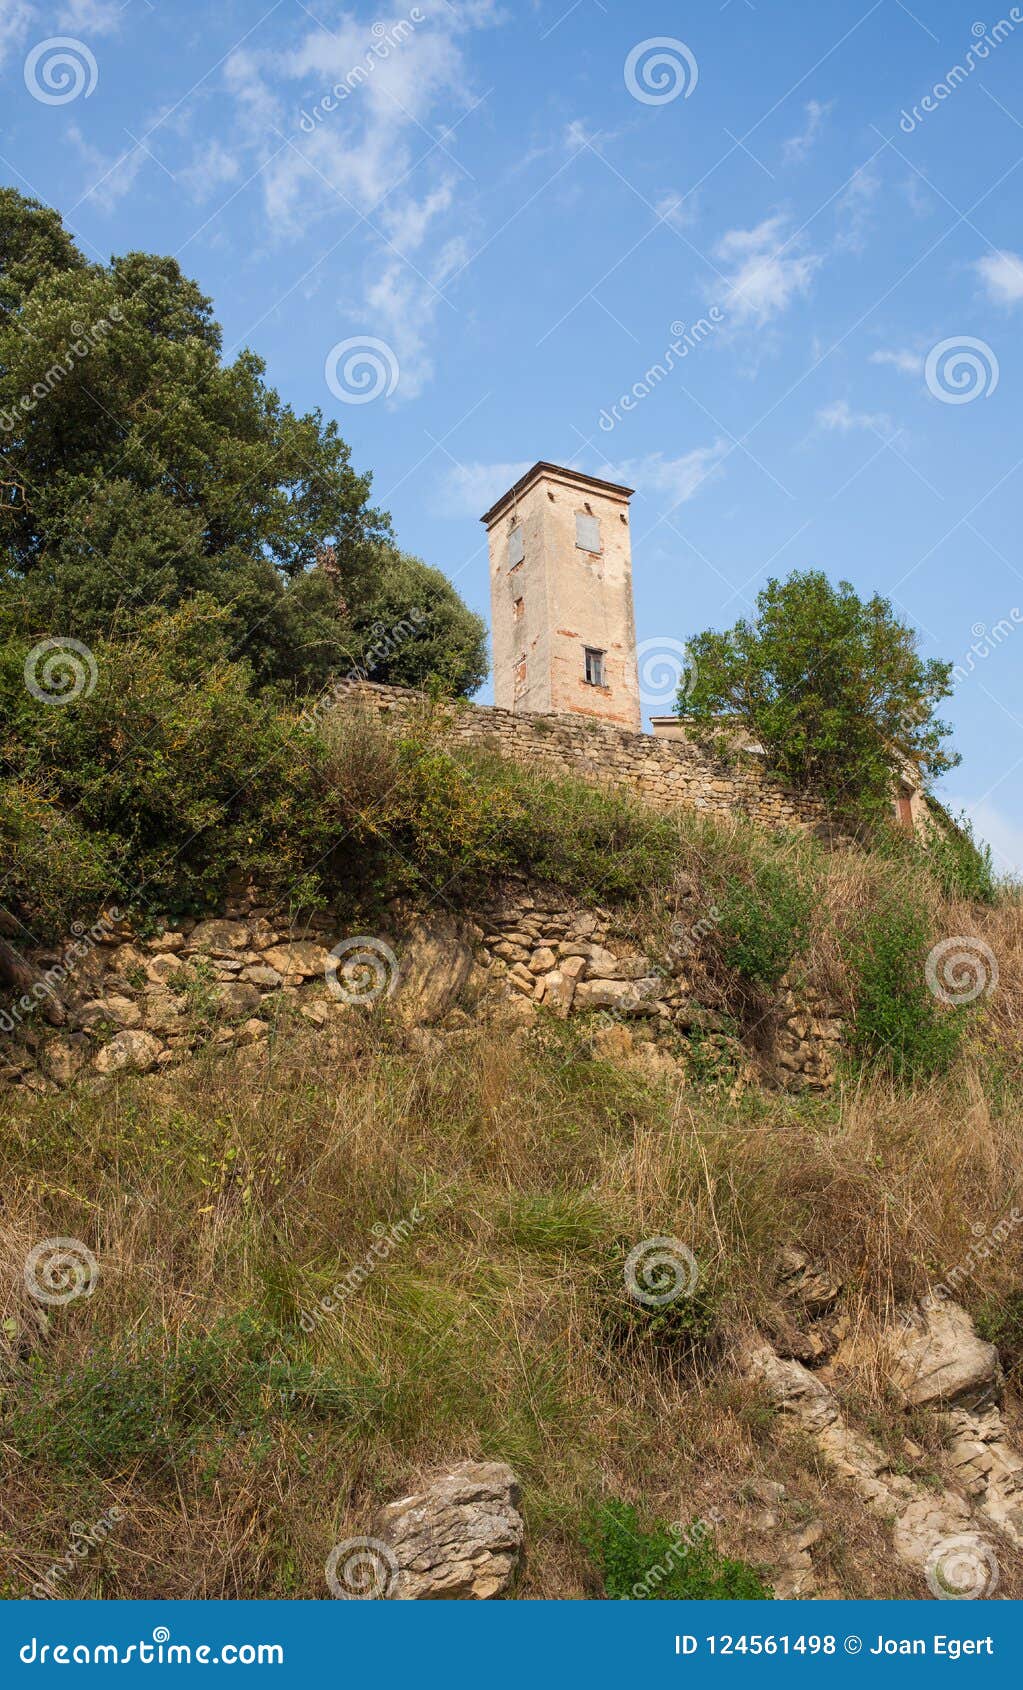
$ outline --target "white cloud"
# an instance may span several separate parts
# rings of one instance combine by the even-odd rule
[[[816,420],[818,427],[827,432],[848,433],[857,430],[863,430],[888,438],[896,432],[892,419],[885,413],[872,413],[853,410],[844,398],[818,410]]]
[[[420,0],[417,23],[404,8],[393,18],[361,19],[326,0],[316,9],[331,31],[296,16],[292,38],[270,51],[247,46],[232,54],[225,67],[226,85],[237,103],[235,128],[240,144],[259,167],[266,219],[277,241],[306,233],[318,219],[366,218],[361,276],[357,269],[344,316],[391,344],[402,367],[396,398],[416,398],[434,372],[430,348],[439,299],[436,289],[470,258],[472,225],[453,155],[462,141],[453,121],[465,115],[475,97],[465,53],[465,38],[472,30],[500,20],[495,0]]]
[[[990,844],[997,873],[1023,878],[1023,827],[1008,817],[987,799],[972,800],[968,798],[954,801],[951,805],[954,810],[964,809],[973,825],[975,833],[979,840]]]
[[[434,220],[451,206],[454,196],[454,182],[449,178],[441,183],[420,201],[411,198],[399,201],[394,207],[386,207],[380,216],[391,242],[403,253],[411,253],[421,246]]]
[[[469,516],[480,517],[533,465],[531,459],[519,462],[473,463],[457,465],[450,470],[442,483],[438,500],[438,508],[442,514],[455,517]]]
[[[740,324],[753,321],[758,327],[783,312],[795,298],[809,291],[813,275],[822,261],[815,253],[799,253],[794,239],[782,240],[786,219],[778,213],[750,230],[737,229],[727,232],[717,244],[716,257],[736,267],[725,277],[728,293],[724,308],[732,321]]]
[[[868,164],[860,167],[853,175],[836,205],[836,217],[838,225],[835,245],[840,250],[858,252],[863,249],[872,218],[873,204],[880,190],[881,182],[875,168]]]
[[[783,147],[783,155],[787,162],[801,162],[810,151],[824,119],[832,110],[833,102],[824,104],[816,100],[812,100],[804,106],[806,120],[802,131],[786,140]]]
[[[230,153],[219,140],[214,140],[197,149],[192,164],[177,171],[177,179],[186,189],[194,200],[200,203],[207,201],[219,188],[236,180],[240,174],[240,164],[236,155]]]
[[[34,7],[29,0],[0,0],[0,66],[4,63],[7,54],[16,52],[26,40],[34,17]]]
[[[878,349],[870,354],[869,363],[877,365],[890,365],[901,373],[913,376],[923,375],[924,363],[923,355],[900,349]]]
[[[68,127],[69,138],[88,168],[90,185],[81,197],[92,202],[104,211],[112,211],[121,199],[131,190],[140,171],[147,163],[157,168],[142,147],[134,145],[120,153],[105,154],[87,141],[76,123]]]
[[[973,266],[983,281],[989,299],[997,305],[1011,307],[1023,302],[1023,257],[1009,251],[1001,251],[978,260]]]
[[[111,33],[121,25],[124,11],[123,0],[64,0],[58,16],[59,26],[65,30],[77,30],[96,34]]]
[[[675,190],[658,199],[655,208],[659,218],[679,229],[687,227],[696,221],[698,211],[697,196],[691,191],[683,195]]]
[[[673,506],[692,499],[710,480],[721,474],[720,465],[729,450],[728,442],[719,438],[711,446],[697,448],[676,458],[666,457],[658,451],[641,458],[605,465],[600,474],[646,493],[667,493]]]

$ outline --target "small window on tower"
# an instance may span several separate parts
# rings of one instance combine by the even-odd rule
[[[511,530],[508,537],[507,554],[507,562],[509,569],[513,568],[523,561],[524,555],[524,545],[521,524],[516,524]]]
[[[604,663],[604,651],[593,648],[584,648],[585,670],[585,683],[602,688],[605,684]]]
[[[514,619],[517,621],[521,619],[524,611],[524,599],[518,596],[513,602],[513,609]]]
[[[601,544],[599,522],[597,516],[584,512],[576,512],[576,547],[591,553],[599,554],[601,550]]]

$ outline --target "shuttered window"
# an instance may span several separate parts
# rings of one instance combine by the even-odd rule
[[[590,514],[584,513],[576,513],[576,547],[592,553],[600,553],[601,549],[600,531],[598,518]]]
[[[507,551],[507,564],[509,569],[513,568],[524,560],[524,545],[521,524],[516,524],[509,533]]]
[[[604,651],[594,648],[584,648],[585,679],[587,683],[594,686],[601,687],[605,686],[604,669]]]

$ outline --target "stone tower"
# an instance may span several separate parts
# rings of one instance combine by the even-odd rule
[[[640,731],[641,719],[632,592],[629,508],[632,489],[539,461],[482,518],[488,532],[491,580],[495,706],[517,712],[582,714]]]

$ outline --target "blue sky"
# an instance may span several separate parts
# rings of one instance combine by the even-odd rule
[[[1023,463],[1023,7],[894,0],[725,0],[687,7],[653,0],[421,0],[417,6],[288,1],[0,0],[3,179],[59,207],[86,252],[99,259],[132,247],[172,253],[214,298],[229,351],[250,344],[287,400],[335,416],[404,546],[445,571],[474,608],[489,613],[482,511],[526,465],[544,457],[634,484],[632,529],[638,636],[649,662],[648,707],[669,708],[657,681],[687,635],[734,622],[769,575],[812,566],[887,594],[920,631],[923,653],[953,659],[964,672],[948,711],[964,761],[940,788],[947,803],[969,809],[1003,869],[1023,870],[1023,563],[1018,542]]]

